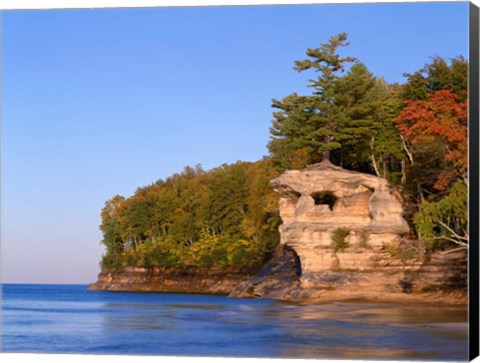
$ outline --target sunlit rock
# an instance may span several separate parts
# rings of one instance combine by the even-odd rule
[[[294,249],[300,259],[302,271],[302,286],[308,286],[319,281],[315,277],[319,273],[336,269],[363,270],[375,268],[375,252],[387,245],[398,243],[400,236],[410,230],[403,216],[403,207],[399,194],[391,187],[385,179],[371,175],[346,170],[327,161],[324,161],[301,170],[288,171],[271,181],[271,185],[279,195],[279,203],[280,213],[283,223],[280,228],[281,243]],[[346,234],[344,241],[345,245],[336,247],[333,236],[340,228]]]

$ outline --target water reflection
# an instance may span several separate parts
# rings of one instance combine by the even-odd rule
[[[288,331],[288,335],[294,338],[279,345],[279,356],[301,358],[329,358],[336,357],[346,359],[360,358],[377,359],[412,359],[435,359],[441,355],[447,360],[462,357],[466,359],[467,343],[467,313],[465,309],[453,308],[438,309],[421,305],[399,306],[372,304],[324,304],[320,305],[299,305],[295,308],[281,309],[280,306],[262,312],[263,316],[269,319],[278,319]]]
[[[141,335],[143,340],[136,343],[145,345],[152,340],[159,342],[156,346],[159,355],[177,348],[180,355],[243,356],[302,358],[429,359],[466,359],[467,343],[467,313],[465,309],[455,308],[434,308],[422,305],[399,306],[375,304],[303,304],[283,303],[265,300],[238,300],[225,298],[226,304],[171,302],[167,303],[105,304],[107,309],[114,309],[115,314],[103,315],[103,327],[106,333],[130,332]]]
[[[35,295],[35,287],[7,287],[3,305],[2,342],[4,351],[82,353],[202,356],[313,358],[373,359],[467,360],[467,309],[455,307],[435,307],[427,305],[363,304],[345,303],[319,304],[304,304],[255,299],[233,299],[222,296],[167,294],[130,294],[86,291],[84,287],[42,286]]]

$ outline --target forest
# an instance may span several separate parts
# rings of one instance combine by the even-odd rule
[[[468,85],[468,62],[462,55],[446,60],[440,57],[431,58],[430,62],[414,73],[405,73],[406,83],[387,83],[382,77],[372,74],[359,59],[338,53],[348,44],[347,33],[333,36],[317,48],[306,49],[306,58],[293,63],[296,72],[309,72],[312,76],[307,85],[310,93],[306,95],[290,94],[280,100],[272,99],[273,115],[268,146],[269,154],[259,161],[225,164],[207,171],[200,166],[187,167],[181,172],[141,188],[128,198],[117,195],[107,201],[101,212],[101,229],[106,250],[100,264],[103,271],[124,266],[233,266],[257,271],[270,258],[280,239],[278,230],[281,220],[278,213],[277,196],[268,182],[286,170],[299,169],[326,159],[341,167],[386,178],[401,194],[405,204],[405,217],[411,226],[407,239],[423,241],[426,249],[468,249],[467,213],[468,181],[468,126],[467,107]]]

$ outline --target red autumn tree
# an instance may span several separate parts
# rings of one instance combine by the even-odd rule
[[[434,93],[429,94],[426,100],[415,101],[411,100],[406,100],[406,106],[398,117],[394,120],[400,133],[405,140],[412,145],[437,141],[445,145],[445,158],[450,167],[440,173],[434,187],[440,190],[444,189],[457,179],[461,178],[466,182],[467,178],[468,158],[467,140],[468,136],[467,127],[467,102],[458,102],[458,96],[451,90],[441,90]],[[409,152],[410,160],[414,162],[414,156]]]

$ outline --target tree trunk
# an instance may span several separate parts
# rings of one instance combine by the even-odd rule
[[[381,177],[378,167],[374,152],[374,138],[372,138],[370,142],[371,153],[371,157],[374,170],[377,176]]]
[[[406,165],[405,160],[401,160],[401,169],[402,175],[401,184],[404,185],[405,185],[406,181]]]
[[[330,150],[326,150],[326,152],[325,150],[322,157],[322,161],[330,161],[330,158],[331,154]]]
[[[404,137],[402,134],[400,137],[402,141],[402,145],[410,161],[411,165],[414,165],[413,155],[412,154],[410,150],[409,150]]]

